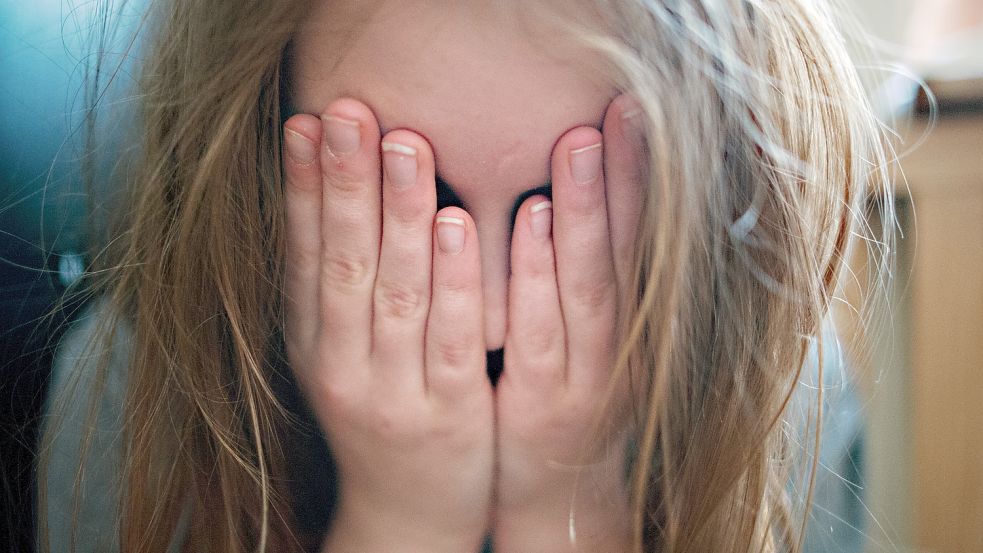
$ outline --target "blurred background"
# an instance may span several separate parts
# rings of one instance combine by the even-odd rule
[[[874,97],[882,114],[897,127],[901,170],[894,176],[894,199],[900,227],[893,278],[883,292],[885,302],[872,299],[869,323],[861,328],[856,312],[840,306],[841,334],[856,384],[865,423],[862,492],[865,506],[861,526],[866,551],[904,551],[942,553],[983,552],[983,0],[859,0],[854,3],[860,19],[891,61],[901,64],[909,74],[881,75]],[[876,292],[848,286],[843,295],[853,306],[864,306],[863,298]],[[912,77],[924,80],[931,93],[912,88]],[[855,251],[854,266],[863,271],[864,251]]]
[[[954,553],[983,552],[983,0],[842,0],[844,9],[855,13],[881,59],[865,68],[872,98],[883,119],[897,132],[902,171],[896,171],[891,205],[897,212],[899,228],[892,279],[878,287],[847,282],[837,313],[844,354],[846,400],[831,405],[829,435],[821,456],[823,480],[809,533],[809,551]],[[109,54],[103,66],[95,66],[87,56],[100,29],[93,28],[95,3],[54,0],[0,1],[0,464],[0,550],[31,551],[33,451],[51,360],[52,346],[77,310],[77,303],[57,304],[65,289],[83,276],[87,233],[85,214],[101,202],[84,192],[82,174],[108,175],[124,133],[114,127],[132,108],[127,92],[133,60],[140,56],[127,39],[139,21],[139,2],[106,4],[123,12],[119,31],[110,30],[100,47]],[[86,72],[119,77],[102,100],[111,116],[99,122],[108,139],[96,147],[106,155],[93,160],[82,155],[86,99],[101,91],[84,88]],[[854,250],[851,262],[859,275],[871,268],[863,247]]]

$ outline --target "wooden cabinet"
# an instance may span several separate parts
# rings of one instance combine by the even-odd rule
[[[914,544],[921,550],[944,553],[983,552],[983,114],[944,116],[924,144],[901,163],[909,183],[916,227],[910,235],[914,247],[910,267],[908,340],[910,344],[911,453]]]
[[[896,274],[888,292],[889,302],[878,304],[880,310],[862,343],[873,345],[873,350],[855,345],[854,356],[860,360],[859,378],[868,420],[868,443],[866,500],[872,516],[864,530],[868,537],[867,551],[908,551],[940,553],[983,553],[983,109],[942,114],[924,142],[900,161],[907,185],[899,174],[896,189],[904,238],[899,240]],[[928,119],[915,119],[904,134],[909,137],[902,149],[912,147],[928,126]]]

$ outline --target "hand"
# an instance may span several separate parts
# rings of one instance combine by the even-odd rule
[[[493,393],[485,368],[479,250],[473,220],[461,209],[449,207],[436,214],[433,152],[424,138],[407,130],[390,131],[382,141],[383,170],[381,176],[379,124],[367,106],[348,98],[333,102],[320,118],[302,114],[287,120],[284,131],[286,188],[287,244],[285,341],[290,364],[328,439],[340,472],[340,504],[324,548],[332,552],[415,551],[475,551],[487,532],[493,472]]]
[[[570,130],[556,143],[552,158],[552,205],[542,195],[529,198],[520,208],[513,231],[504,370],[497,387],[496,405],[499,467],[494,534],[496,553],[523,551],[626,551],[630,542],[629,498],[625,481],[626,418],[622,409],[627,406],[627,384],[615,388],[613,415],[598,430],[597,423],[615,362],[616,320],[631,297],[629,279],[641,194],[639,134],[623,116],[636,106],[626,95],[613,100],[605,116],[603,137],[596,129],[585,127]],[[604,439],[592,444],[589,440],[596,429]]]

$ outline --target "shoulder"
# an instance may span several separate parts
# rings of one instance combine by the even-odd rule
[[[118,550],[118,467],[121,456],[121,424],[131,337],[125,324],[120,323],[108,301],[100,298],[90,304],[61,341],[55,355],[44,413],[42,446],[47,460],[46,471],[42,473],[42,508],[47,517],[47,536],[51,551],[70,551],[73,533],[77,552]]]
[[[51,415],[53,410],[64,408],[75,410],[86,407],[80,404],[91,402],[98,395],[100,412],[118,411],[124,390],[131,340],[129,329],[106,299],[98,299],[89,304],[62,339],[57,348],[52,369],[50,391],[46,405],[46,414]],[[99,417],[97,422],[104,424],[109,422],[106,417]]]

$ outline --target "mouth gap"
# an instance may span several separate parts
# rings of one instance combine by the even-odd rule
[[[497,385],[498,380],[501,375],[503,368],[504,352],[504,348],[499,349],[486,352],[486,368],[488,376],[493,386]]]

